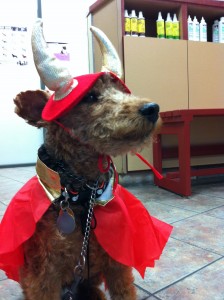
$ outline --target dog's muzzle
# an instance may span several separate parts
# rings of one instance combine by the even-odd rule
[[[139,110],[140,114],[146,117],[150,122],[154,123],[158,120],[159,116],[159,105],[155,103],[151,102],[153,103],[148,103],[143,105]]]

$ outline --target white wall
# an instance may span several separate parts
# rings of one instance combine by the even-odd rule
[[[30,89],[35,89],[40,88],[40,82],[32,60],[31,47],[29,43],[30,64],[25,67],[0,64],[0,76],[1,80],[0,99],[0,138],[1,142],[0,153],[0,166],[5,165],[31,163],[35,163],[37,150],[43,141],[43,136],[42,131],[26,124],[24,120],[18,117],[14,112],[14,108],[13,99],[17,93]],[[42,0],[42,14],[44,25],[44,33],[47,41],[64,42],[68,42],[71,56],[70,69],[74,76],[85,74],[89,72],[88,61],[87,22],[86,18],[89,6],[96,1],[92,0]],[[0,25],[28,26],[30,35],[32,26],[36,18],[37,14],[37,0],[0,0]]]
[[[18,117],[14,112],[14,106],[13,99],[17,93],[24,90],[31,89],[37,89],[41,85],[33,63],[30,43],[31,25],[32,24],[37,12],[36,0],[22,0],[18,1],[12,0],[0,0],[0,25],[4,26],[7,25],[9,26],[28,27],[28,38],[27,45],[29,64],[26,66],[20,66],[13,63],[4,63],[0,64],[0,139],[1,143],[0,150],[0,165],[5,165],[31,163],[36,162],[36,152],[43,139],[42,131],[26,124],[24,120]]]
[[[86,17],[88,13],[89,7],[95,0],[65,0],[61,1],[49,0],[42,0],[42,14],[44,33],[46,41],[57,42],[67,42],[70,50],[71,60],[69,68],[74,76],[85,74],[89,72],[88,59],[87,24],[87,19]]]

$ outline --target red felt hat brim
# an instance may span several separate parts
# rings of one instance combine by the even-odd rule
[[[54,100],[54,94],[51,96],[44,108],[42,112],[42,119],[48,121],[52,121],[60,117],[69,111],[81,101],[82,99],[89,91],[93,86],[98,79],[105,74],[105,72],[101,72],[99,73],[89,74],[76,77],[73,79],[77,80],[78,84],[67,96],[60,100]],[[124,87],[124,91],[127,93],[131,93],[129,89],[126,86],[123,81],[121,81],[115,74],[111,73],[110,73],[114,80],[119,81],[122,85]]]

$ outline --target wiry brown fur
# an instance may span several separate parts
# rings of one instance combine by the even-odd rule
[[[56,160],[63,159],[74,173],[93,181],[100,175],[100,181],[104,180],[107,174],[101,174],[97,166],[99,153],[115,156],[140,148],[148,142],[156,126],[139,113],[139,109],[150,101],[124,93],[123,88],[119,83],[112,81],[109,74],[102,77],[80,103],[58,120],[66,127],[72,129],[72,134],[67,133],[57,124],[53,122],[47,122],[41,119],[41,112],[50,95],[43,91],[29,91],[19,94],[15,99],[16,113],[23,118],[30,124],[37,127],[43,127],[47,128],[45,146],[49,154]],[[73,233],[66,236],[61,234],[56,227],[58,212],[51,206],[37,225],[36,232],[25,244],[25,264],[21,274],[21,284],[23,288],[26,300],[60,300],[61,286],[72,283],[73,278],[73,270],[79,259],[83,238],[79,218],[77,218],[77,227]],[[80,286],[79,299],[101,300],[106,299],[102,292],[97,287],[104,277],[112,300],[135,300],[136,296],[131,268],[121,265],[110,258],[97,242],[95,236],[91,232],[89,251],[89,262],[90,270],[88,275],[87,268],[84,272],[85,281]],[[81,208],[76,205],[73,209],[75,215],[80,215]]]

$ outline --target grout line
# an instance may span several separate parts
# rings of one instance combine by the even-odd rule
[[[204,266],[189,274],[185,276],[178,280],[177,280],[163,288],[157,291],[153,294],[153,296],[157,296],[155,295],[159,293],[164,290],[165,290],[170,287],[180,282],[185,280],[187,278],[197,273],[211,265],[224,258],[222,257],[221,257],[216,260]]]
[[[184,221],[191,218],[195,216],[197,216],[203,213],[196,213],[193,215],[189,216],[182,219],[180,219],[176,221],[171,222],[168,224],[172,224],[172,225],[177,223],[180,222]]]
[[[4,281],[9,280],[7,277],[2,277],[4,278],[0,279],[0,283]]]
[[[224,203],[219,205],[212,208],[207,209],[209,210],[201,211],[201,212],[189,209],[187,209],[183,207],[174,205],[174,204],[167,203],[165,204],[161,202],[159,202],[155,200],[148,200],[151,202],[155,202],[153,203],[160,204],[166,206],[174,207],[178,209],[185,210],[183,211],[188,211],[194,213],[196,214],[194,215],[201,214],[202,214],[217,208],[219,208],[223,206],[224,206]],[[195,201],[196,203],[198,202],[196,201]],[[219,198],[222,199],[224,198]],[[188,218],[190,217],[185,217]],[[193,199],[192,201],[194,201]]]
[[[193,246],[197,248],[208,252],[216,255],[220,256],[220,258],[224,258],[224,255],[219,253],[212,250],[206,249],[194,244],[184,240],[179,239],[175,237],[171,236],[170,238],[171,238],[178,241],[182,242],[191,246]]]
[[[177,206],[173,204],[167,203],[165,204],[161,202],[159,202],[155,200],[148,200],[155,203],[164,205],[165,206],[175,207],[175,208],[183,210],[193,212],[198,213],[200,212],[196,211],[188,209],[178,206]]]
[[[3,203],[5,202],[0,201],[0,204],[6,206],[6,208],[8,204]]]
[[[220,208],[224,206],[224,204],[220,205],[222,206],[218,206],[207,210],[202,212],[195,213],[194,215],[190,216],[187,217],[173,222],[169,224],[173,224],[186,220],[199,215],[205,215],[216,219],[223,220],[223,218],[219,218],[211,215],[207,215],[207,213],[215,209],[216,209]]]
[[[223,206],[224,206],[224,202],[222,205],[212,208],[211,208],[207,210],[203,212],[205,213],[211,211],[215,209],[220,208]]]
[[[5,176],[1,176],[0,174],[0,178],[1,177],[5,179],[8,179],[14,182],[17,182],[25,184],[26,182],[27,181],[32,178],[32,177],[36,175],[32,175],[27,179],[26,180],[26,181],[21,181]]]
[[[148,296],[152,296],[153,294],[148,291],[137,284],[135,282],[134,285],[139,289],[149,295],[145,298],[141,300],[144,300],[148,298]]]
[[[196,196],[200,195],[209,197],[213,198],[222,199],[223,201],[224,197],[215,195],[216,194],[212,194],[202,193],[200,191],[200,193],[193,195]]]
[[[162,300],[162,299],[155,295],[153,295],[154,298],[158,300]]]

